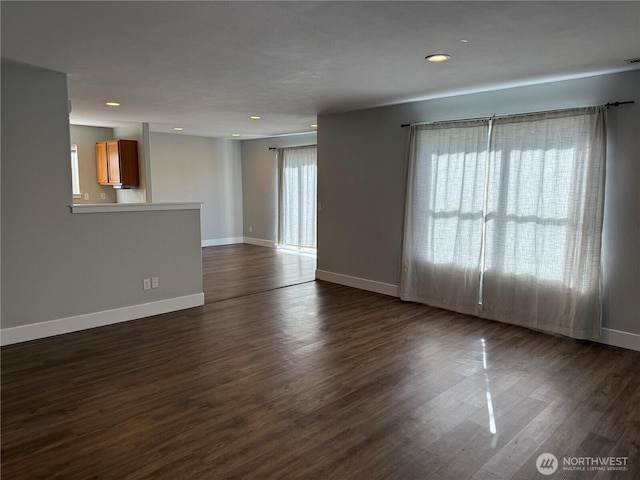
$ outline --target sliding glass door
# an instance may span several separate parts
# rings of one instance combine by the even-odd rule
[[[279,189],[278,240],[279,247],[315,252],[317,232],[316,228],[317,222],[317,147],[313,146],[295,147],[278,149]]]

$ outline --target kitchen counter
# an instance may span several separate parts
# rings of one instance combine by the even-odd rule
[[[184,210],[191,210],[195,209],[200,210],[203,203],[195,202],[186,202],[184,203],[113,203],[91,204],[78,204],[70,205],[71,213],[77,214],[92,213],[134,212],[153,211]]]

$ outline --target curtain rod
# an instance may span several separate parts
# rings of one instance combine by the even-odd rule
[[[612,106],[616,107],[620,105],[627,104],[633,104],[636,102],[633,100],[629,101],[618,102],[618,101],[605,104],[604,106],[608,108]]]
[[[300,145],[285,147],[269,147],[268,150],[276,150],[279,148],[301,148],[308,147],[317,146],[317,144],[309,144],[307,145]]]
[[[480,120],[494,118],[504,118],[512,116],[522,115],[526,115],[530,113],[524,113],[524,114],[502,115],[504,116],[497,117],[494,115],[490,117],[480,117],[472,118],[457,120],[447,120],[435,122],[420,122],[412,124],[410,123],[401,124],[401,128],[409,127],[413,125],[428,124],[433,124],[450,122],[463,121],[467,121]],[[622,105],[629,104],[633,104],[636,102],[633,100],[629,101],[625,101],[619,102],[619,101],[607,103],[602,106],[607,108],[612,107],[616,107]],[[543,112],[532,112],[535,113],[545,113]]]

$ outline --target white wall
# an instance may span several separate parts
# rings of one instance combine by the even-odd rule
[[[268,147],[278,148],[317,144],[317,133],[308,134],[283,136],[268,138],[242,141],[242,173],[243,195],[243,234],[246,238],[261,240],[272,245],[277,239],[277,171],[276,152]]]
[[[3,343],[7,328],[33,326],[35,334],[40,326],[72,319],[79,328],[94,315],[118,310],[139,311],[137,307],[154,303],[176,309],[181,299],[203,298],[202,285],[199,210],[86,214],[71,214],[69,206],[72,202],[70,159],[70,135],[67,106],[67,83],[65,74],[30,67],[2,63],[2,120],[1,124],[2,144],[1,235],[2,251],[1,274],[2,298],[0,326],[3,330]],[[152,276],[160,276],[160,288],[144,292],[141,281]]]
[[[242,242],[242,170],[239,141],[176,134],[151,132],[150,137],[151,169],[151,181],[154,202],[202,202],[203,206],[201,211],[202,241],[204,246]]]
[[[98,142],[114,139],[113,129],[109,128],[70,125],[70,140],[72,144],[76,144],[78,148],[78,158],[80,182],[80,186],[82,194],[81,198],[74,198],[74,203],[80,204],[85,203],[116,203],[116,191],[113,187],[100,185],[97,181],[97,169],[96,165],[95,144]],[[105,199],[101,199],[101,194],[105,194]],[[89,198],[85,199],[84,194],[88,194]]]
[[[318,216],[318,270],[396,286],[398,279],[403,217],[405,161],[408,130],[399,127],[404,123],[468,118],[599,104],[615,101],[636,100],[635,104],[609,109],[608,161],[603,242],[603,285],[604,289],[603,324],[609,329],[640,334],[640,249],[638,243],[640,230],[640,70],[623,73],[466,95],[346,113],[320,116],[318,120],[318,188],[322,209]]]

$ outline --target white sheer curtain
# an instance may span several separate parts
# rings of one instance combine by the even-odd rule
[[[279,173],[278,245],[282,247],[291,247],[301,249],[316,249],[317,199],[317,147],[313,146],[282,148],[277,150]]]
[[[485,139],[490,141],[489,154],[480,141],[477,149],[467,143],[464,157],[475,163],[477,185],[472,190],[466,189],[468,166],[462,175],[450,154],[433,155],[435,133],[445,128],[449,138],[447,145],[454,158],[461,158],[460,142],[469,135],[465,123],[429,125],[412,128],[402,269],[400,284],[401,297],[506,322],[580,338],[598,338],[600,323],[600,256],[604,187],[605,131],[605,109],[601,107],[588,108],[495,119]],[[438,252],[450,250],[460,243],[461,228],[439,230],[432,219],[444,216],[462,217],[468,212],[463,205],[473,205],[473,212],[481,211],[479,227],[474,227],[466,253],[453,253],[453,259]],[[445,194],[450,204],[435,202],[443,188],[447,192],[464,191],[457,212],[453,212],[455,194]],[[473,283],[472,257],[476,259],[477,282]],[[434,179],[426,180],[422,170],[434,172]],[[465,263],[465,275],[460,275],[459,263]],[[469,293],[477,288],[478,293],[475,298]],[[437,253],[430,258],[428,252]]]
[[[408,175],[400,295],[403,300],[416,301],[464,313],[478,315],[481,242],[483,218],[484,189],[486,170],[488,121],[445,123],[431,126],[423,125],[411,127],[410,154]]]
[[[604,187],[605,147],[604,124],[605,108],[594,108],[499,119],[494,122],[491,148],[486,229],[486,252],[484,270],[482,308],[485,317],[558,333],[577,338],[595,338],[599,336],[600,320],[600,261]]]

